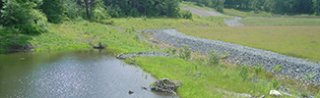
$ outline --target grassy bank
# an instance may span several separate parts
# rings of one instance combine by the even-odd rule
[[[61,24],[50,24],[49,26],[50,32],[41,34],[37,36],[33,36],[31,40],[28,40],[31,44],[35,46],[35,51],[39,52],[56,51],[64,51],[83,50],[87,50],[91,49],[90,43],[96,45],[100,42],[108,46],[108,50],[114,53],[122,53],[142,51],[147,51],[152,49],[155,50],[146,43],[139,40],[136,32],[130,29],[118,30],[114,27],[101,24],[92,22],[84,21],[80,21],[76,22],[68,22]]]
[[[289,92],[295,96],[300,96],[300,94],[309,94],[304,92],[308,92],[307,89],[294,83],[290,84],[289,80],[278,80],[270,74],[266,73],[259,67],[252,68],[246,67],[242,67],[225,64],[208,65],[203,59],[195,60],[190,60],[188,61],[181,59],[173,57],[168,58],[160,57],[141,57],[129,61],[139,65],[146,71],[152,74],[158,78],[168,78],[178,80],[184,84],[179,90],[179,95],[183,98],[211,98],[234,97],[240,97],[240,94],[246,93],[251,95],[258,96],[264,95],[267,97],[272,97],[267,95],[271,89],[278,89],[282,86],[290,88]],[[288,97],[287,95],[283,97]]]

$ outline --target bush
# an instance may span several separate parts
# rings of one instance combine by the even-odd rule
[[[183,59],[188,60],[191,58],[191,49],[189,47],[185,46],[186,47],[182,47],[184,48],[180,51],[179,56],[179,57]]]
[[[180,14],[180,18],[191,19],[192,19],[192,13],[189,11],[181,11]]]
[[[215,53],[214,51],[210,53],[209,56],[209,62],[208,60],[209,65],[218,65],[220,63],[220,59],[221,59],[216,52]]]
[[[244,82],[246,80],[249,78],[249,67],[246,66],[242,66],[239,74],[242,78]]]
[[[103,2],[101,2],[99,1],[96,5],[94,10],[93,11],[93,19],[96,20],[102,20],[110,18],[110,17],[106,8],[104,7]]]
[[[80,7],[76,2],[75,0],[65,0],[64,3],[63,8],[64,6],[64,14],[67,18],[72,19],[76,19],[80,17],[84,12],[81,12]]]
[[[29,1],[25,2],[18,2],[15,0],[7,0],[4,5],[4,10],[3,8],[2,13],[3,15],[1,16],[3,23],[3,25],[7,27],[17,29],[22,32],[26,34],[37,34],[45,32],[47,32],[47,19],[44,15],[43,13],[42,13],[38,10],[34,9],[37,5],[37,3]]]
[[[49,22],[55,23],[59,23],[63,22],[64,13],[63,2],[62,0],[43,0],[43,4],[40,7],[42,11],[43,12],[45,13],[47,17]]]

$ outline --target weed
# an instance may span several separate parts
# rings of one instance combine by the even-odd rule
[[[209,56],[208,65],[218,65],[220,63],[220,59],[221,59],[218,54],[214,51],[210,52]]]
[[[137,63],[135,59],[133,58],[127,58],[129,59],[125,59],[125,62],[129,64],[136,65],[137,65]]]
[[[247,66],[242,66],[240,70],[239,76],[240,75],[242,77],[243,81],[247,80],[249,77],[249,67]]]
[[[256,77],[257,76],[261,75],[264,70],[263,66],[259,65],[253,67]]]
[[[179,54],[179,57],[183,59],[188,60],[191,58],[191,52],[192,52],[190,48],[188,46],[184,46],[181,50]]]
[[[310,73],[306,74],[305,78],[308,80],[310,80],[314,79],[314,77],[318,74],[314,72],[308,72]]]
[[[280,82],[276,80],[272,80],[272,85],[274,89],[279,89],[281,85],[281,83]]]
[[[316,98],[320,98],[320,92],[318,92],[316,96]]]
[[[274,66],[273,70],[272,68],[273,72],[277,73],[281,72],[283,68],[282,65],[278,65]]]
[[[166,54],[167,53],[175,55],[177,51],[177,49],[175,48],[166,48],[165,52],[166,50]]]

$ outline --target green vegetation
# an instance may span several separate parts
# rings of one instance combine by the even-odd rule
[[[204,98],[227,97],[233,97],[238,96],[233,93],[247,93],[258,96],[263,95],[268,95],[270,89],[276,89],[281,85],[288,85],[283,83],[285,82],[276,80],[276,77],[272,77],[272,75],[262,71],[261,67],[252,67],[254,68],[244,66],[242,67],[236,67],[234,66],[221,64],[220,66],[206,66],[204,61],[200,59],[196,59],[187,61],[174,57],[164,58],[166,57],[140,57],[133,60],[130,60],[141,66],[144,70],[152,74],[158,78],[168,78],[181,81],[183,86],[179,90],[179,95],[183,98]],[[301,88],[300,91],[290,91],[295,93],[304,92]],[[296,85],[297,86],[289,86],[296,89],[300,87]]]
[[[115,53],[123,53],[132,52],[147,51],[152,49],[149,45],[144,42],[142,42],[138,39],[137,38],[137,34],[135,31],[129,30],[120,30],[120,31],[115,28],[111,26],[107,26],[102,24],[89,22],[87,21],[80,21],[78,22],[66,22],[62,24],[51,24],[49,30],[50,28],[51,33],[45,33],[41,35],[34,37],[33,38],[30,42],[37,47],[35,51],[56,51],[81,50],[86,50],[92,48],[88,45],[91,44],[97,44],[100,42],[104,43],[108,45],[108,51]]]
[[[156,46],[151,45],[139,39],[140,30],[151,29],[176,29],[187,34],[205,38],[225,41],[268,50],[292,56],[305,58],[316,61],[320,61],[320,19],[316,16],[287,16],[275,17],[276,15],[272,14],[273,10],[267,12],[263,9],[258,8],[259,13],[255,12],[257,8],[252,8],[246,4],[234,9],[225,9],[224,11],[227,15],[212,17],[200,17],[194,16],[189,12],[179,10],[179,4],[178,0],[150,0],[153,2],[147,2],[143,0],[139,2],[128,2],[128,0],[67,0],[62,4],[62,0],[45,0],[41,3],[36,0],[5,0],[1,4],[0,49],[1,53],[8,51],[14,46],[32,44],[35,48],[35,52],[61,51],[88,50],[92,48],[89,46],[100,42],[108,45],[107,51],[114,54],[147,51],[162,51]],[[254,95],[267,95],[268,91],[272,89],[277,89],[281,84],[292,88],[294,94],[301,92],[309,92],[313,90],[302,89],[302,91],[294,91],[300,88],[305,88],[297,86],[292,81],[279,79],[264,71],[262,67],[236,67],[236,65],[222,63],[223,57],[219,57],[216,53],[211,53],[208,57],[204,56],[195,57],[189,48],[180,49],[178,57],[144,57],[129,59],[127,62],[138,65],[158,78],[169,78],[182,81],[183,85],[179,91],[180,97],[188,97],[192,98],[197,97],[203,98],[226,97],[235,97],[234,93],[248,93]],[[247,26],[241,27],[227,27],[223,21],[232,17],[232,15],[244,17],[243,22]],[[222,0],[212,2],[206,6],[216,8],[221,11]],[[246,8],[247,12],[236,10]],[[171,53],[176,54],[177,50],[170,50]],[[190,6],[190,4],[182,4],[182,6]],[[126,18],[110,18],[112,17],[128,17]],[[311,73],[308,77],[309,79],[314,75]],[[318,2],[318,0],[314,0],[311,2]],[[281,11],[282,14],[288,11]],[[276,71],[282,68],[275,68]]]

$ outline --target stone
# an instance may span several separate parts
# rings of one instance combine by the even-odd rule
[[[166,93],[170,94],[174,94],[175,95],[177,90],[181,85],[181,83],[176,82],[169,79],[162,79],[155,82],[155,83],[151,85],[151,90],[155,92]]]
[[[278,97],[283,95],[279,92],[280,91],[275,90],[270,90],[269,95],[271,96],[275,96]]]
[[[129,92],[128,92],[130,95],[134,93],[133,91],[129,90]]]

